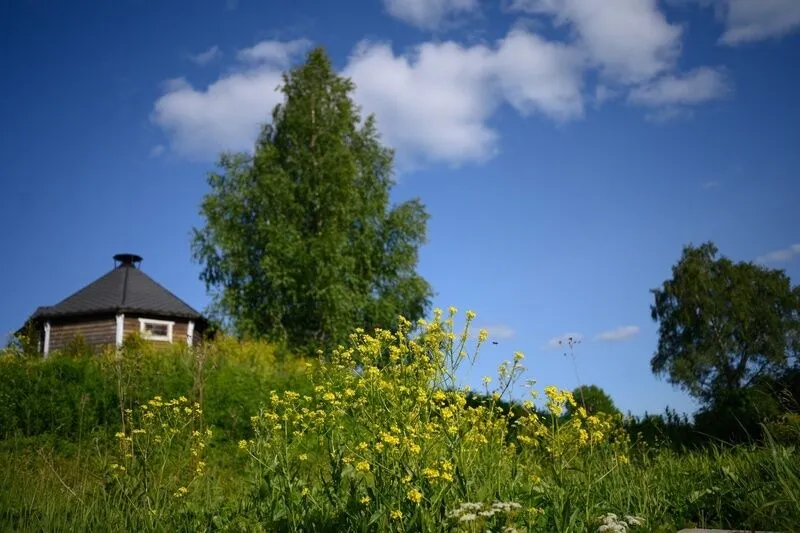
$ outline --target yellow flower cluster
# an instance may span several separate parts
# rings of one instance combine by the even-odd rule
[[[168,400],[156,396],[136,409],[125,409],[124,414],[124,430],[116,433],[120,451],[121,463],[111,464],[111,473],[119,480],[121,475],[149,478],[143,486],[152,487],[154,491],[158,485],[155,478],[151,479],[157,471],[170,467],[176,469],[175,482],[183,476],[184,483],[172,492],[176,498],[182,498],[186,496],[194,479],[204,475],[207,463],[203,460],[203,452],[212,436],[212,431],[207,428],[202,431],[202,411],[199,404],[191,402],[185,397]]]
[[[450,317],[443,321],[441,310],[435,310],[432,322],[419,321],[414,325],[401,317],[396,331],[353,331],[349,343],[322,357],[313,375],[314,385],[309,395],[273,392],[259,414],[251,419],[254,439],[238,443],[267,477],[288,491],[295,490],[297,478],[309,484],[321,478],[349,493],[353,489],[361,505],[375,504],[374,509],[385,509],[387,519],[401,521],[416,507],[436,506],[459,486],[479,485],[501,477],[476,465],[493,465],[497,469],[515,469],[529,479],[539,479],[542,456],[566,458],[576,450],[609,442],[613,427],[610,419],[588,415],[582,410],[568,422],[559,422],[566,406],[577,407],[571,392],[553,387],[545,388],[546,406],[551,418],[549,422],[533,411],[533,401],[525,401],[522,414],[503,411],[498,402],[523,372],[521,351],[499,366],[496,388],[490,392],[487,386],[495,380],[488,377],[484,380],[488,393],[477,401],[467,387],[458,387],[455,378],[459,365],[467,359],[467,344],[476,337],[469,334],[469,323],[476,315],[468,311],[465,332],[457,336],[452,330],[456,309],[450,308]],[[478,333],[475,354],[488,336],[483,331]]]

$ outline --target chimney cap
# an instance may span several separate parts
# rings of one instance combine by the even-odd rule
[[[121,263],[117,266],[133,266],[135,267],[144,259],[140,256],[135,254],[125,253],[120,253],[113,256],[114,261]]]

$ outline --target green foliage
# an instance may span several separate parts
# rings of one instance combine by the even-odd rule
[[[30,435],[49,433],[74,440],[93,431],[115,427],[118,420],[118,407],[115,384],[105,377],[101,365],[89,355],[74,357],[55,354],[47,360],[40,358],[21,359],[15,358],[0,358],[0,438],[7,438],[15,434]]]
[[[532,412],[532,401],[519,405],[503,402],[521,370],[522,354],[499,366],[498,387],[475,396],[451,381],[456,366],[471,359],[446,320],[437,313],[422,335],[408,336],[406,330],[355,334],[344,347],[307,369],[304,362],[286,372],[284,384],[296,383],[288,374],[313,374],[313,386],[300,380],[298,390],[269,391],[265,383],[234,376],[237,367],[252,373],[273,375],[280,358],[262,343],[221,338],[184,359],[189,352],[161,350],[161,357],[184,362],[162,362],[165,367],[146,359],[140,346],[119,364],[119,374],[110,374],[112,386],[138,366],[145,386],[152,368],[187,368],[192,381],[161,381],[166,386],[190,387],[192,393],[204,398],[203,410],[189,396],[157,395],[123,412],[124,425],[114,437],[102,437],[102,431],[87,431],[72,441],[51,435],[24,437],[17,434],[0,441],[0,531],[598,531],[621,530],[671,533],[684,527],[793,531],[800,522],[800,455],[796,446],[782,446],[768,434],[764,445],[705,448],[681,453],[639,441],[629,442],[612,416],[583,414],[579,408],[571,419],[562,418],[565,407],[578,405],[571,392],[545,387],[547,414]],[[248,401],[239,390],[227,397],[214,394],[214,388],[262,387],[261,408],[250,413],[253,432],[236,446],[222,431],[206,432],[213,403]],[[37,365],[72,368],[68,362],[86,365],[100,357],[57,357],[52,361],[23,362],[8,357],[0,377],[41,371]],[[781,420],[781,442],[798,442],[797,420]],[[122,386],[122,398],[133,401],[134,390]]]
[[[651,361],[653,371],[659,375],[666,374],[669,380],[683,388],[706,404],[750,386],[756,379],[778,375],[789,366],[791,351],[800,327],[800,288],[791,286],[790,280],[783,271],[769,269],[750,263],[742,262],[736,263],[725,257],[716,258],[718,250],[713,243],[706,243],[698,247],[688,246],[684,248],[682,256],[672,270],[672,277],[664,282],[661,288],[653,290],[654,303],[651,307],[652,318],[659,323],[658,348]]]
[[[604,413],[610,415],[615,415],[620,414],[611,397],[601,388],[595,385],[582,385],[575,389],[572,394],[578,405],[584,407],[589,414],[593,414]],[[569,404],[567,407],[567,415],[570,416],[574,414],[576,408]]]
[[[284,74],[282,90],[286,100],[274,109],[271,123],[263,127],[254,154],[222,154],[218,171],[209,176],[210,191],[201,204],[205,226],[194,231],[193,254],[203,266],[201,277],[214,295],[214,309],[242,336],[287,343],[295,351],[334,347],[345,340],[354,327],[393,326],[399,313],[414,321],[425,314],[432,293],[429,284],[415,272],[419,248],[426,240],[427,213],[417,199],[389,208],[393,152],[381,145],[372,115],[362,121],[351,97],[353,82],[336,74],[322,48],[309,53],[306,63]]]
[[[113,350],[95,354],[91,349],[78,350],[78,343],[70,349],[47,358],[0,357],[0,438],[49,434],[74,441],[93,433],[109,435],[119,430],[124,411],[144,404],[155,396],[176,397],[184,396],[203,405],[205,425],[219,429],[219,438],[236,440],[250,436],[250,418],[271,389],[282,390],[289,388],[304,390],[309,386],[305,359],[292,357],[277,360],[275,346],[262,342],[242,342],[223,336],[190,350],[183,344],[156,347],[133,334],[128,337],[119,353]]]
[[[685,413],[681,414],[668,407],[663,414],[651,414],[646,412],[641,416],[626,415],[623,420],[624,425],[631,439],[640,444],[654,447],[658,449],[669,449],[679,452],[701,448],[709,443],[709,435],[698,429]]]

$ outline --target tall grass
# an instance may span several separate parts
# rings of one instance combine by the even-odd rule
[[[32,413],[0,442],[0,531],[103,531],[113,529],[152,531],[597,531],[631,530],[673,532],[685,527],[745,528],[792,532],[800,522],[800,453],[786,442],[800,442],[797,426],[783,425],[780,442],[731,446],[712,444],[687,452],[630,438],[619,418],[585,413],[578,407],[570,418],[561,416],[574,399],[568,391],[545,387],[546,413],[537,412],[528,401],[509,409],[504,399],[522,372],[523,353],[499,366],[494,387],[479,396],[455,383],[457,366],[473,362],[480,349],[467,329],[459,334],[452,330],[453,318],[437,314],[433,322],[415,326],[402,321],[398,332],[354,333],[350,344],[316,361],[280,362],[269,345],[223,340],[200,351],[148,353],[146,347],[131,344],[122,359],[3,363],[2,370],[22,384],[24,374],[34,381],[26,390],[46,392],[43,382],[54,388],[47,411],[57,397],[78,393],[80,379],[92,385],[87,401],[54,412]],[[100,423],[113,406],[121,421]],[[83,409],[91,423],[68,424]]]

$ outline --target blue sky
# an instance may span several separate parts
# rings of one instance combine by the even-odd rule
[[[297,62],[312,43],[325,45],[337,68],[357,82],[356,101],[376,116],[385,141],[398,150],[398,181],[392,200],[420,197],[430,211],[429,242],[422,250],[420,270],[434,286],[437,306],[473,309],[500,344],[487,346],[470,379],[476,383],[517,349],[526,353],[527,377],[571,388],[578,383],[570,360],[548,343],[569,332],[584,337],[575,352],[582,382],[603,386],[622,409],[631,411],[694,410],[695,404],[683,393],[651,375],[648,362],[656,346],[656,325],[649,319],[650,289],[664,281],[685,244],[714,240],[723,254],[738,260],[762,260],[797,277],[800,273],[800,180],[800,105],[800,5],[794,0],[608,0],[600,11],[592,0],[378,0],[343,3],[300,0],[289,3],[222,0],[175,1],[125,0],[114,2],[20,0],[0,4],[0,69],[3,73],[0,236],[4,246],[0,268],[0,332],[13,332],[38,305],[54,304],[110,269],[115,252],[142,254],[144,270],[200,310],[209,302],[188,246],[209,172],[220,149],[249,150],[259,123],[268,120],[281,70]]]

